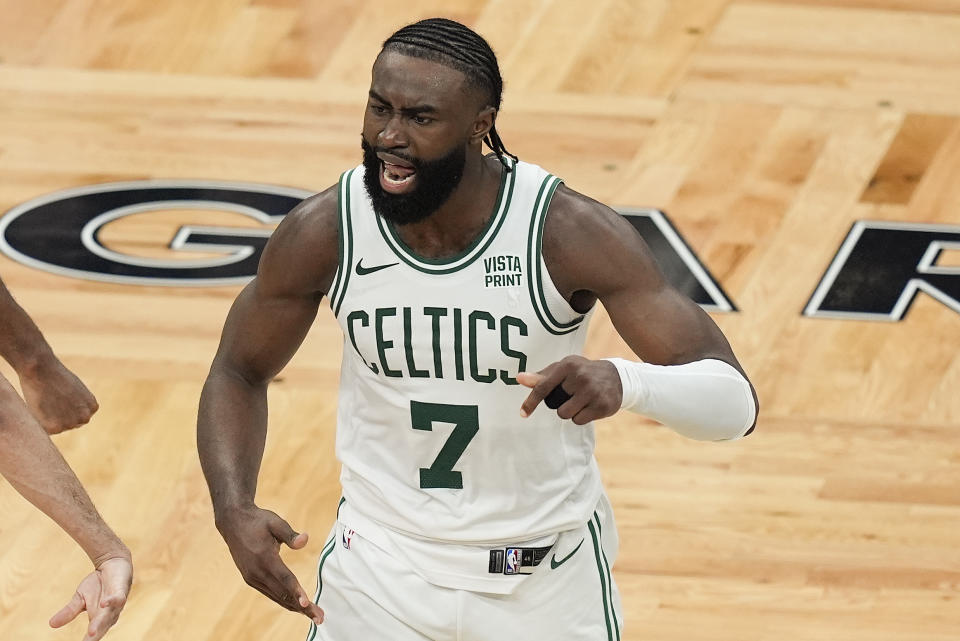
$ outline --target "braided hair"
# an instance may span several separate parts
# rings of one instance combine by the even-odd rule
[[[484,38],[461,23],[443,18],[430,18],[403,27],[384,41],[382,51],[389,48],[402,54],[440,63],[464,73],[470,86],[487,92],[489,104],[499,112],[502,99],[503,82],[495,54]],[[484,141],[509,172],[510,168],[503,156],[518,160],[516,156],[507,151],[493,123]]]

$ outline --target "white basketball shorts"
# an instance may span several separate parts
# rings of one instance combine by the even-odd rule
[[[318,582],[315,600],[326,614],[322,626],[311,625],[306,641],[501,641],[508,638],[529,641],[620,641],[623,624],[619,592],[610,572],[618,551],[618,538],[610,504],[603,496],[592,518],[577,529],[564,532],[512,594],[504,595],[446,588],[427,582],[410,567],[337,521],[318,562]]]

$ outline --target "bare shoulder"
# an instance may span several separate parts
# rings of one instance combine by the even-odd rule
[[[608,206],[561,184],[550,205],[544,227],[543,242],[543,255],[552,279],[561,293],[569,300],[578,292],[588,292],[595,297],[603,298],[605,294],[622,288],[628,279],[632,286],[660,287],[662,276],[649,248],[635,228],[624,217]]]
[[[304,200],[286,215],[269,240],[261,258],[257,276],[258,287],[268,289],[272,294],[280,296],[323,296],[329,288],[338,265],[339,230],[338,211],[338,185],[333,186]]]

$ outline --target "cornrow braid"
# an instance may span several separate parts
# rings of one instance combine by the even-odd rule
[[[470,85],[487,92],[489,103],[499,112],[502,99],[503,82],[495,54],[484,38],[461,23],[443,18],[430,18],[403,27],[384,41],[382,50],[393,49],[402,54],[433,61],[453,68],[465,74]],[[506,149],[495,127],[495,113],[493,126],[483,140],[509,172],[510,166],[503,157],[508,156],[515,161],[519,159]]]

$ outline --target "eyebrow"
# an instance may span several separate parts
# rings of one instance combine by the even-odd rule
[[[401,113],[409,115],[423,113],[430,113],[434,114],[440,112],[434,105],[424,104],[401,109]],[[369,95],[371,98],[391,108],[394,106],[389,101],[372,90],[370,90]]]

